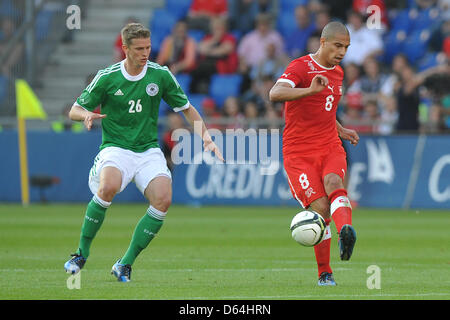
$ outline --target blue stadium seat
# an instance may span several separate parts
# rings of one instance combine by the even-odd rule
[[[403,49],[407,34],[404,30],[396,30],[394,29],[389,32],[384,39],[384,47],[383,62],[390,64],[395,55],[403,51]]]
[[[291,12],[283,12],[279,14],[277,21],[277,29],[282,35],[285,39],[290,36],[297,27],[297,23],[295,17],[294,11],[289,11]]]
[[[8,89],[8,79],[6,76],[2,75],[0,75],[0,104],[3,102],[7,95]]]
[[[205,32],[201,30],[197,29],[192,29],[188,31],[188,36],[192,37],[196,42],[197,43],[198,43],[204,38],[205,34]]]
[[[188,98],[190,102],[203,117],[203,111],[202,104],[204,99],[207,98],[207,95],[201,94],[190,94],[188,97]]]
[[[408,59],[411,64],[414,64],[425,55],[430,37],[430,30],[418,30],[411,33],[406,40],[404,44],[403,52],[407,55]]]
[[[178,20],[186,17],[192,2],[191,0],[166,0],[166,4],[165,8],[174,15],[177,19]]]
[[[46,39],[51,29],[53,17],[54,15],[54,11],[48,10],[42,10],[37,14],[35,22],[35,36],[37,41],[40,41]]]
[[[296,7],[300,5],[307,5],[309,1],[310,0],[280,0],[279,6],[280,8],[280,12],[282,13],[293,12]]]
[[[391,30],[399,31],[402,30],[406,32],[407,33],[410,31],[411,27],[411,23],[412,19],[411,19],[410,15],[414,16],[414,14],[412,10],[408,9],[403,9],[405,10],[400,11],[396,16],[391,19]]]
[[[440,20],[440,14],[438,9],[434,7],[430,8],[428,8],[420,11],[416,19],[414,19],[414,23],[412,25],[412,30],[422,30],[429,29],[438,24],[439,24]]]
[[[216,74],[211,77],[211,81],[209,91],[210,96],[215,100],[217,107],[222,107],[226,99],[230,96],[238,96],[240,93],[240,89],[242,81],[242,76],[239,74],[226,74],[228,75],[220,74]]]
[[[176,22],[176,17],[168,11],[164,9],[155,9],[149,23],[150,28],[151,32],[152,46],[152,51],[159,52],[160,47],[165,37],[171,33],[172,29]]]
[[[180,73],[175,76],[180,85],[184,92],[188,95],[190,91],[190,85],[192,78],[190,74],[184,73]]]
[[[438,57],[438,53],[436,52],[428,52],[417,64],[417,68],[418,72],[424,71],[425,70],[436,66],[439,64]]]

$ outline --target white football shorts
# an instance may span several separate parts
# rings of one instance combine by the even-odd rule
[[[166,176],[171,179],[171,173],[167,166],[166,160],[162,152],[159,148],[151,148],[144,152],[138,153],[125,149],[117,147],[106,147],[100,151],[94,159],[94,163],[89,173],[89,188],[94,195],[97,193],[100,182],[100,173],[103,167],[114,167],[120,170],[122,177],[122,184],[119,192],[123,191],[128,184],[133,181],[142,194],[150,182],[157,176]]]

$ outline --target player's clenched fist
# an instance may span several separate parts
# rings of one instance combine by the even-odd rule
[[[328,85],[328,78],[322,75],[316,75],[312,80],[310,85],[310,89],[313,95],[314,94],[320,92]]]

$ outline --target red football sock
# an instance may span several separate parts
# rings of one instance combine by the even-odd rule
[[[331,193],[328,197],[330,204],[330,211],[332,218],[335,223],[337,231],[339,233],[343,225],[347,224],[352,225],[352,208],[349,200],[347,196],[347,191],[344,189],[337,189]]]
[[[325,220],[327,227],[326,231],[327,233],[323,241],[314,247],[315,255],[318,268],[318,275],[321,276],[319,275],[323,272],[333,273],[329,263],[330,261],[330,252],[331,236],[331,232],[329,226],[330,221],[331,223],[331,219],[327,219]]]

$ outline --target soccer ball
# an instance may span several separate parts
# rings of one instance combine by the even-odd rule
[[[306,246],[314,246],[320,243],[323,239],[325,235],[326,231],[326,224],[324,220],[321,215],[313,211],[302,211],[294,216],[291,223],[290,228],[292,235],[293,239],[300,244]]]

